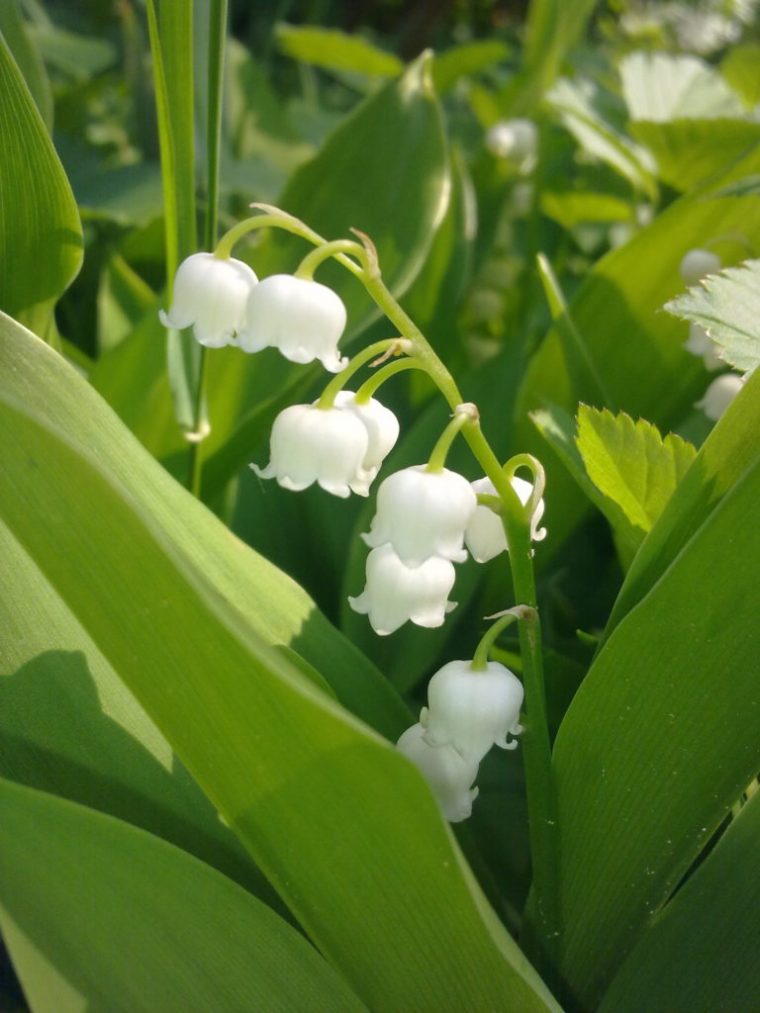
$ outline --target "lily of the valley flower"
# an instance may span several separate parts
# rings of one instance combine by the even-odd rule
[[[203,345],[214,348],[237,343],[237,338],[244,323],[248,296],[257,287],[257,276],[247,264],[233,258],[221,258],[206,252],[191,255],[180,264],[174,280],[172,304],[169,312],[159,311],[160,322],[167,328],[179,330],[192,326],[196,339]]]
[[[245,324],[240,334],[239,343],[245,352],[255,352],[267,347],[275,347],[290,361],[303,364],[318,359],[329,372],[339,372],[349,361],[340,357],[337,346],[346,324],[346,309],[340,297],[329,288],[315,281],[288,275],[274,275],[264,279],[251,292],[247,303]]]
[[[695,404],[708,418],[714,421],[719,420],[739,393],[747,377],[732,373],[726,373],[715,379],[708,387],[702,399]]]
[[[399,423],[394,413],[372,397],[366,402],[357,402],[353,391],[341,390],[336,394],[334,403],[336,407],[354,414],[363,424],[367,432],[368,446],[362,465],[363,469],[369,475],[368,482],[373,480],[387,455],[396,443],[399,433]]]
[[[692,354],[702,358],[705,368],[709,371],[715,371],[725,365],[718,355],[715,343],[706,330],[696,323],[691,323],[689,329],[689,335],[683,347]]]
[[[465,561],[467,554],[463,547],[464,532],[477,505],[476,494],[466,479],[451,470],[429,471],[424,464],[403,469],[384,479],[378,490],[376,514],[372,521],[370,532],[362,535],[365,542],[373,548],[389,544],[404,563],[416,567],[434,556],[458,562]]]
[[[688,251],[681,260],[679,267],[679,271],[683,280],[687,286],[695,285],[707,275],[715,273],[721,269],[722,265],[720,258],[710,251],[698,248],[694,248]]]
[[[486,134],[485,143],[489,152],[496,157],[506,159],[512,162],[523,172],[530,171],[535,164],[538,141],[538,134],[536,126],[531,120],[519,118],[498,122],[491,127]]]
[[[453,661],[444,666],[433,675],[428,687],[428,708],[423,709],[420,720],[425,729],[424,739],[434,746],[451,745],[467,760],[479,763],[494,744],[504,749],[515,749],[517,742],[508,740],[509,735],[517,735],[521,730],[519,717],[524,695],[522,683],[509,669],[497,662],[488,661],[485,669],[473,669],[471,661]]]
[[[431,745],[421,724],[416,724],[404,732],[399,739],[396,748],[417,766],[429,784],[447,819],[451,822],[458,822],[468,818],[472,811],[472,804],[478,793],[478,789],[472,787],[478,771],[478,763],[467,759],[451,746],[445,745],[439,746]]]
[[[486,562],[508,549],[505,531],[499,516],[487,506],[478,505],[467,526],[465,534],[466,545],[475,560],[481,563]],[[540,499],[531,519],[531,537],[533,541],[542,541],[546,536],[546,529],[538,527],[545,508],[544,500]],[[532,483],[514,475],[509,481],[523,505],[527,504],[533,490]],[[496,490],[490,479],[486,477],[472,482],[472,488],[476,494],[496,495]]]
[[[351,492],[367,496],[372,475],[363,466],[370,446],[367,428],[359,416],[340,407],[320,408],[315,405],[293,405],[283,410],[275,419],[270,438],[270,463],[262,470],[252,463],[251,468],[262,478],[275,478],[282,487],[299,492],[316,482],[326,491],[341,497],[348,497]]]
[[[455,607],[455,603],[447,601],[455,580],[454,565],[448,560],[434,555],[415,567],[405,564],[390,545],[386,544],[370,552],[366,564],[366,585],[361,595],[347,599],[356,612],[367,615],[375,632],[380,636],[391,634],[409,620],[418,625],[431,628],[443,625],[446,613]]]

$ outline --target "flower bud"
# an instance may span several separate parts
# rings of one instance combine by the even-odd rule
[[[487,131],[485,141],[487,150],[497,158],[507,159],[517,166],[523,173],[531,170],[535,164],[538,142],[538,134],[536,126],[531,120],[519,118],[497,122]]]
[[[705,368],[709,371],[714,371],[722,367],[724,363],[717,354],[717,346],[706,330],[696,323],[691,323],[689,327],[689,335],[683,347],[693,355],[702,357]]]
[[[694,404],[710,419],[716,421],[720,419],[740,391],[747,377],[732,373],[727,373],[720,376],[709,385],[703,398]]]
[[[471,518],[465,533],[465,542],[471,554],[476,561],[482,563],[486,562],[508,549],[505,531],[500,516],[488,507],[483,505],[478,505]],[[546,536],[547,532],[545,528],[537,528],[545,509],[544,499],[540,499],[531,518],[531,541],[542,541]],[[526,505],[534,489],[531,483],[514,475],[509,481],[522,503]],[[472,482],[472,488],[476,494],[496,495],[496,490],[490,479],[486,477]]]
[[[245,311],[249,294],[257,285],[257,276],[247,264],[232,258],[220,258],[211,253],[204,252],[191,255],[180,264],[174,280],[172,304],[169,313],[159,310],[159,318],[165,327],[178,330],[193,326],[194,334],[199,343],[208,347],[220,347],[235,343],[245,319]]]
[[[270,463],[262,470],[252,463],[251,468],[262,478],[275,478],[282,487],[297,492],[316,482],[326,491],[340,497],[347,497],[351,491],[364,496],[368,495],[370,479],[362,464],[367,454],[368,442],[367,429],[355,414],[337,407],[322,410],[314,405],[292,405],[280,413],[273,424],[270,441]]]
[[[374,631],[380,636],[391,634],[409,620],[417,625],[430,628],[442,626],[447,612],[454,608],[456,603],[447,601],[455,580],[454,566],[450,561],[436,556],[431,557],[416,567],[407,566],[389,544],[369,552],[366,565],[366,585],[361,595],[347,599],[357,613],[367,614]]]
[[[702,249],[696,248],[688,251],[681,260],[679,267],[679,271],[683,280],[688,287],[694,285],[708,275],[715,273],[721,269],[721,260],[715,253]]]
[[[405,563],[416,566],[433,556],[458,562],[465,561],[467,554],[463,547],[464,531],[477,505],[476,496],[467,480],[455,472],[444,469],[438,472],[429,472],[424,464],[403,469],[391,475],[382,482],[378,490],[376,514],[372,521],[370,532],[362,535],[365,542],[373,548],[389,543]]]
[[[247,352],[255,352],[267,347],[276,347],[290,361],[303,364],[318,359],[329,372],[339,372],[349,360],[340,358],[337,346],[346,324],[346,309],[340,297],[329,288],[317,282],[288,275],[274,275],[264,279],[251,291],[246,308],[246,320],[239,339],[240,347]]]
[[[467,760],[449,745],[433,746],[425,739],[425,729],[419,724],[415,724],[402,734],[396,745],[397,750],[415,764],[428,782],[447,820],[451,822],[459,822],[471,816],[472,804],[479,790],[471,787],[477,775],[478,763]]]
[[[433,675],[428,687],[428,708],[423,710],[421,721],[425,729],[425,738],[432,746],[451,745],[466,759],[478,764],[494,744],[504,749],[514,749],[518,743],[506,739],[509,734],[516,735],[520,732],[519,717],[524,695],[522,683],[512,672],[498,662],[488,662],[485,670],[473,670],[469,661],[454,661],[445,665]]]
[[[399,434],[399,423],[394,413],[372,397],[367,403],[356,403],[354,391],[341,390],[335,397],[335,405],[343,410],[352,412],[364,425],[368,436],[368,448],[361,466],[369,474],[368,482],[374,480],[385,458],[395,444]]]

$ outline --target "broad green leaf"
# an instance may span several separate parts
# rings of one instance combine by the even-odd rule
[[[21,72],[47,127],[51,130],[53,119],[53,98],[49,80],[37,49],[31,41],[28,28],[22,16],[18,0],[6,0],[0,7],[0,31]]]
[[[115,64],[118,58],[118,49],[112,42],[105,39],[72,32],[55,25],[48,18],[43,22],[36,18],[29,26],[29,32],[33,41],[45,62],[75,80],[85,81],[107,70]]]
[[[734,91],[738,93],[744,101],[749,109],[754,108],[760,101],[760,46],[756,43],[745,43],[729,47],[726,55],[720,63],[720,72]]]
[[[663,123],[680,119],[744,119],[745,111],[742,103],[718,71],[697,57],[662,53],[635,52],[628,55],[621,61],[620,68],[624,97],[632,120],[644,120]]]
[[[526,1012],[558,1007],[481,896],[420,773],[382,739],[341,707],[269,644],[280,641],[309,659],[335,684],[335,666],[341,664],[348,683],[337,695],[352,693],[365,713],[377,708],[366,699],[370,680],[360,687],[359,655],[338,639],[301,592],[237,542],[223,526],[143,452],[82,379],[42,344],[10,322],[4,323],[1,418],[8,436],[2,504],[4,521],[166,737],[221,814],[240,837],[317,946],[373,1010],[399,1010],[411,1002]],[[402,723],[397,709],[386,725]],[[383,853],[367,857],[380,840]]]
[[[41,1013],[71,1013],[84,1009],[154,1009],[158,1010],[263,1009],[288,1013],[294,1009],[359,1011],[365,1008],[345,983],[298,932],[235,883],[181,850],[125,823],[37,791],[0,780],[0,845],[4,856],[0,876],[0,921],[28,1000]]]
[[[403,70],[403,64],[397,56],[381,49],[358,35],[351,35],[338,30],[309,26],[298,26],[281,23],[275,29],[276,40],[282,52],[296,60],[328,70],[347,71],[362,75],[380,77],[394,77]]]
[[[619,623],[601,649],[565,715],[555,743],[554,761],[562,839],[561,876],[565,929],[560,969],[578,1006],[594,1010],[629,951],[642,938],[760,766],[760,709],[757,705],[757,653],[760,648],[760,630],[757,623],[757,575],[760,564],[760,542],[755,524],[748,523],[760,495],[760,464],[755,464],[726,496],[644,598]]]
[[[635,121],[630,126],[632,135],[650,150],[656,161],[659,178],[680,191],[689,190],[714,176],[746,153],[760,141],[760,125],[751,121],[719,119],[678,119],[665,122]]]
[[[703,524],[747,469],[760,458],[760,370],[749,378],[744,388],[713,430],[701,448],[694,462],[654,528],[643,544],[627,576],[614,607],[605,632],[607,637],[620,621],[650,590],[683,549],[696,530]]]
[[[436,54],[433,66],[433,79],[437,90],[441,95],[447,92],[463,77],[474,75],[497,63],[503,63],[510,54],[510,49],[505,43],[497,39],[482,39],[461,44]]]
[[[739,266],[722,271],[719,275],[709,276],[702,282],[666,304],[666,309],[674,315],[696,323],[708,332],[716,344],[719,357],[741,372],[752,371],[760,362],[760,329],[758,325],[760,310],[760,260],[750,260]]]
[[[703,364],[683,350],[688,328],[660,310],[667,301],[684,290],[678,267],[687,250],[707,244],[713,238],[739,233],[748,243],[760,245],[760,205],[754,196],[704,199],[729,184],[760,171],[760,152],[755,151],[706,188],[675,201],[628,242],[600,259],[586,276],[568,307],[575,325],[586,341],[589,353],[616,409],[650,420],[662,430],[676,428],[705,390]],[[589,388],[578,388],[566,363],[562,341],[555,324],[533,358],[525,376],[517,406],[511,448],[533,451],[540,457],[545,445],[528,420],[528,413],[555,404],[574,416],[579,400],[603,408]],[[552,535],[543,544],[546,552],[557,551],[587,508],[584,499],[563,467],[549,467],[546,524]]]
[[[69,184],[40,114],[4,40],[0,35],[0,136],[2,140],[2,156],[0,163],[0,309],[46,330],[51,319],[52,306],[76,275],[82,261],[82,233],[76,206]]]
[[[193,0],[148,0],[147,6],[160,147],[165,225],[167,277],[167,301],[171,300],[174,277],[180,262],[196,250],[193,36]],[[204,421],[198,414],[197,392],[200,382],[201,349],[191,333],[169,331],[167,343],[167,366],[177,422],[184,431],[199,431]]]
[[[111,220],[122,225],[141,227],[160,217],[164,211],[160,168],[157,163],[144,162],[114,168],[104,171],[98,167],[89,167],[72,173],[71,181],[83,219],[100,219]]]
[[[112,349],[131,333],[138,322],[149,311],[156,313],[156,295],[140,276],[135,272],[121,255],[115,253],[108,261],[103,269],[97,299],[98,331],[98,346],[101,351]]]
[[[541,209],[546,216],[556,221],[569,231],[581,223],[592,222],[606,222],[629,221],[631,217],[631,202],[614,194],[584,191],[568,191],[545,189],[539,195]]]
[[[11,578],[0,589],[0,629],[6,631],[0,651],[0,775],[22,784],[59,795],[134,824],[173,843],[224,872],[275,906],[278,898],[177,758],[166,740],[28,554],[0,522],[0,555]]]
[[[577,445],[590,478],[602,494],[621,508],[629,524],[641,540],[659,517],[696,456],[695,448],[675,434],[669,434],[663,439],[657,428],[643,419],[635,421],[625,413],[614,415],[606,409],[600,411],[581,404],[579,409]]]
[[[596,84],[589,79],[571,80],[564,78],[556,83],[547,96],[547,101],[562,123],[586,152],[603,161],[626,179],[637,190],[652,198],[656,198],[657,189],[653,174],[653,166],[648,152],[622,133],[611,123],[606,120],[596,106],[598,101]]]
[[[600,1013],[632,1013],[645,1009],[684,1013],[717,1010],[751,1010],[760,992],[760,952],[758,948],[758,912],[760,908],[760,879],[757,875],[757,850],[760,837],[760,796],[756,793],[734,818],[716,846],[685,883],[626,960],[600,1005]]]

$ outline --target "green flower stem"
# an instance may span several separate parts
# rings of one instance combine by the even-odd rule
[[[487,669],[489,653],[501,632],[519,618],[518,612],[510,612],[503,616],[488,629],[476,647],[470,667],[474,671],[483,671]]]
[[[360,386],[357,391],[355,397],[356,402],[360,404],[367,404],[378,388],[393,376],[401,372],[411,369],[425,369],[416,358],[406,358],[402,360],[388,364],[380,369]]]
[[[461,405],[455,412],[454,416],[448,424],[438,439],[431,453],[425,471],[433,473],[438,473],[444,470],[447,455],[452,444],[457,435],[468,423],[473,421],[473,415]],[[466,407],[474,409],[474,405]]]
[[[365,269],[367,269],[367,255],[363,246],[354,240],[336,240],[317,247],[305,256],[295,272],[295,276],[302,279],[311,280],[317,267],[326,260],[342,253],[351,255],[357,258]]]
[[[333,378],[325,387],[316,405],[321,409],[328,409],[333,406],[335,397],[348,381],[361,367],[374,358],[391,352],[396,348],[400,351],[409,344],[403,339],[394,338],[378,341],[363,349],[354,356],[346,367]]]

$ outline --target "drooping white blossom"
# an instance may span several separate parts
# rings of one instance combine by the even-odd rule
[[[384,545],[369,552],[366,564],[366,586],[358,597],[349,597],[349,603],[356,612],[367,615],[375,632],[380,636],[391,634],[409,620],[417,625],[430,628],[442,626],[447,612],[454,608],[456,603],[447,600],[455,580],[454,565],[448,560],[434,555],[414,568],[403,562],[390,545]]]
[[[237,343],[237,339],[245,320],[245,313],[249,295],[257,286],[257,276],[247,264],[233,258],[220,258],[211,253],[204,252],[191,255],[180,264],[174,280],[172,304],[169,312],[159,311],[160,322],[167,328],[179,330],[192,326],[195,337],[202,345],[215,348]]]
[[[683,347],[692,354],[702,358],[705,368],[709,371],[714,371],[726,365],[717,354],[717,346],[706,330],[696,323],[691,323],[689,327],[689,335]]]
[[[372,521],[370,532],[361,536],[373,549],[389,543],[405,564],[416,566],[433,556],[458,562],[464,561],[467,554],[463,547],[464,532],[477,505],[476,495],[469,482],[460,475],[447,469],[435,472],[428,471],[424,464],[403,469],[391,475],[382,482],[378,490],[376,514]]]
[[[283,410],[275,419],[270,438],[270,462],[263,470],[252,463],[251,468],[262,478],[275,478],[280,485],[289,490],[300,491],[316,482],[326,491],[340,497],[347,497],[352,491],[363,496],[368,495],[370,475],[364,468],[363,463],[368,451],[369,440],[366,427],[356,414],[339,407],[320,408],[315,405],[293,405]]]
[[[448,822],[459,822],[470,817],[472,810],[472,804],[478,793],[477,787],[472,787],[478,773],[478,763],[468,760],[449,745],[438,746],[432,745],[425,739],[425,730],[421,724],[416,724],[403,732],[395,748],[416,765],[428,782]]]
[[[712,381],[701,400],[695,403],[695,407],[700,408],[709,419],[716,421],[723,415],[740,391],[747,377],[732,373],[726,373]]]
[[[420,719],[425,729],[425,739],[432,745],[450,744],[466,759],[479,763],[494,744],[504,749],[514,749],[518,743],[507,738],[520,732],[519,716],[524,696],[523,684],[511,671],[498,662],[489,661],[485,670],[473,670],[469,661],[454,661],[445,665],[434,674],[428,686],[428,708],[424,709]]]
[[[335,405],[343,410],[352,412],[364,425],[368,435],[368,448],[362,463],[363,469],[369,474],[369,483],[374,479],[385,458],[396,443],[399,433],[399,423],[394,413],[374,398],[365,403],[357,403],[353,391],[341,390],[335,397]]]
[[[500,516],[485,505],[478,505],[469,522],[465,534],[465,542],[471,554],[476,561],[482,563],[486,562],[508,549],[505,531]],[[540,499],[531,519],[531,537],[533,541],[542,541],[546,536],[546,529],[538,527],[545,508],[544,500]],[[517,476],[513,476],[510,482],[523,505],[527,504],[533,490],[532,483]],[[476,494],[496,495],[496,490],[490,479],[486,477],[472,482],[472,487]]]
[[[688,250],[681,261],[679,267],[680,275],[687,286],[695,285],[707,275],[715,273],[721,269],[722,264],[720,258],[710,251],[698,248]]]
[[[318,359],[329,372],[339,372],[349,361],[340,357],[337,346],[346,324],[346,309],[340,297],[328,287],[317,282],[288,275],[273,275],[262,280],[250,294],[246,309],[246,319],[239,338],[240,347],[246,352],[255,352],[267,347],[275,347],[290,361],[303,364]]]
[[[487,150],[495,157],[510,160],[523,172],[529,171],[535,166],[538,143],[538,133],[536,125],[530,120],[521,117],[495,123],[487,132],[485,142]]]

